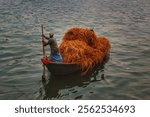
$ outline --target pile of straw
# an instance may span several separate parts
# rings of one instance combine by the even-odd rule
[[[64,63],[75,63],[80,65],[83,72],[84,73],[85,73],[90,69],[92,69],[95,64],[102,62],[105,56],[108,52],[110,48],[110,44],[108,40],[104,37],[97,37],[94,31],[90,29],[86,28],[80,28],[76,27],[68,30],[65,34],[62,40],[62,42],[59,47],[63,60]]]

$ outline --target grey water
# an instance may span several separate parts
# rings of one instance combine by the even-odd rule
[[[127,99],[150,99],[150,0],[0,0],[0,99],[5,100],[21,100],[25,99],[30,100],[52,99],[59,100],[69,99],[73,100],[75,99],[84,100],[97,100],[110,99],[114,100]],[[74,76],[70,76],[70,78],[54,78],[47,70],[46,73],[47,81],[42,83],[41,77],[43,68],[40,60],[42,57],[41,34],[41,24],[44,24],[44,31],[46,36],[51,31],[55,33],[58,43],[60,43],[65,32],[70,28],[75,26],[95,28],[94,29],[97,35],[105,36],[110,40],[111,44],[110,59],[104,66],[85,78],[78,78]],[[46,48],[46,53],[49,54],[49,48]]]

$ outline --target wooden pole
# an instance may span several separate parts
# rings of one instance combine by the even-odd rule
[[[43,58],[45,58],[45,54],[44,41],[44,36],[43,38],[44,32],[43,25],[41,25],[42,37],[42,48],[43,54]],[[45,65],[43,63],[43,71],[42,80],[45,80],[46,76],[45,75]]]

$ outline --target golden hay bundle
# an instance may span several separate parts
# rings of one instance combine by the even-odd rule
[[[110,49],[110,45],[108,39],[107,39],[103,37],[97,37],[94,31],[87,28],[70,28],[65,34],[62,40],[62,42],[59,47],[63,60],[64,63],[75,63],[80,65],[84,75],[89,69],[93,68],[94,65],[100,63],[104,58],[104,57],[109,50]]]
[[[91,29],[85,28],[81,28],[75,27],[70,29],[65,33],[65,34],[63,38],[63,41],[74,40],[78,40],[86,42],[88,45],[93,47],[93,45],[94,47],[97,41],[97,38],[95,32]]]
[[[73,40],[75,41],[63,41],[60,46],[60,50],[63,60],[64,63],[75,63],[80,65],[83,72],[85,72],[92,68],[95,64],[97,64],[101,61],[103,60],[104,54],[100,51],[97,49],[95,49],[89,46],[83,41],[77,40]]]
[[[98,40],[96,44],[95,48],[101,51],[105,54],[107,54],[109,52],[110,48],[110,43],[108,39],[104,37],[97,37]]]

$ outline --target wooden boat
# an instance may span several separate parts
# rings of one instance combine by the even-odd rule
[[[105,56],[103,61],[96,65],[91,68],[93,69],[89,69],[86,73],[87,74],[82,74],[82,72],[81,67],[77,64],[70,63],[56,62],[52,62],[47,59],[48,58],[43,58],[41,59],[42,63],[46,66],[48,70],[52,75],[59,76],[71,75],[72,74],[80,75],[84,76],[91,73],[91,72],[96,70],[96,68],[100,66],[102,64],[107,62],[109,58],[109,54],[105,54],[107,55]]]
[[[96,69],[104,60],[109,52],[110,48],[110,44],[108,39],[104,37],[98,37],[93,30],[87,28],[83,28],[75,27],[76,28],[72,28],[67,31],[62,39],[62,43],[60,44],[59,49],[60,51],[64,62],[51,62],[49,58],[42,58],[41,60],[44,65],[45,65],[51,74],[59,76],[74,74],[81,74],[82,76],[88,74],[92,71]],[[42,35],[43,53],[43,57],[45,57],[44,40]],[[43,35],[43,31],[42,29],[42,33]]]
[[[41,59],[41,61],[42,61],[44,65],[46,65],[47,68],[51,74],[56,75],[65,75],[72,74],[78,72],[80,72],[80,68],[79,65],[70,63],[55,62],[53,62],[49,61],[49,62],[45,64],[45,62],[43,62],[47,59]]]

